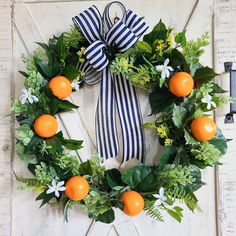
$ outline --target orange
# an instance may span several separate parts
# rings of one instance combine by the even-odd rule
[[[137,215],[143,210],[144,206],[144,200],[143,198],[138,192],[134,191],[128,191],[124,193],[123,194],[121,198],[121,202],[122,201],[124,207],[123,208],[124,213],[130,216],[134,216]]]
[[[84,199],[87,195],[89,191],[89,184],[87,180],[84,177],[80,176],[72,176],[66,183],[66,188],[65,192],[67,196],[67,197],[74,201],[76,201]]]
[[[37,135],[44,138],[48,138],[51,137],[56,134],[58,128],[58,124],[56,119],[52,116],[48,114],[43,114],[45,115],[42,115],[37,118],[36,119],[34,123],[34,129]]]
[[[55,96],[60,99],[63,99],[67,97],[71,94],[72,90],[72,87],[70,82],[66,77],[62,76],[57,76],[53,78],[52,78],[49,83],[49,87],[51,90],[54,96]]]
[[[194,86],[194,81],[191,75],[185,72],[176,72],[171,78],[169,82],[169,88],[171,92],[171,93],[178,97],[183,97],[188,96],[191,92]]]
[[[192,134],[196,140],[197,139],[199,141],[208,141],[212,139],[215,136],[217,129],[215,122],[211,118],[207,117],[201,117],[194,119],[191,123],[190,127],[191,127]]]

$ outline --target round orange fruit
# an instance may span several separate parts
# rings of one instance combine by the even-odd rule
[[[45,115],[42,115],[37,118],[36,119],[34,123],[34,129],[37,135],[44,138],[48,138],[51,137],[56,134],[58,128],[58,124],[56,119],[52,116],[48,114],[43,114]]]
[[[54,96],[55,96],[60,99],[64,99],[70,95],[72,91],[72,87],[70,82],[66,77],[62,76],[57,76],[53,78],[52,78],[49,83],[49,87],[51,90]]]
[[[212,139],[215,135],[217,131],[217,127],[213,119],[212,119],[208,117],[201,117],[194,119],[191,123],[190,127],[192,132],[193,137],[199,141],[208,141]]]
[[[67,196],[67,197],[74,201],[76,201],[84,199],[87,195],[89,191],[89,184],[87,180],[84,177],[80,176],[72,176],[66,183],[66,188],[65,192]]]
[[[137,215],[143,210],[144,206],[144,200],[143,198],[138,192],[134,191],[128,191],[124,193],[123,194],[121,198],[121,202],[122,201],[124,207],[123,208],[124,213],[130,216],[134,216]]]
[[[185,72],[176,72],[171,78],[169,82],[169,88],[171,92],[171,93],[178,97],[183,97],[188,96],[191,92],[194,86],[194,81],[191,75]]]

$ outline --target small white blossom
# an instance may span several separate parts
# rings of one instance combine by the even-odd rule
[[[209,110],[213,105],[214,109],[216,107],[216,103],[213,101],[212,100],[212,96],[208,94],[206,96],[201,99],[201,103],[202,102],[207,104],[207,109]]]
[[[48,187],[49,187],[47,191],[45,192],[48,194],[55,192],[55,196],[58,198],[60,195],[59,191],[65,191],[66,188],[63,186],[65,182],[63,181],[61,181],[57,183],[55,178],[54,180],[53,178],[51,186],[49,184]]]
[[[154,204],[155,206],[159,206],[161,205],[165,206],[168,204],[165,202],[167,199],[164,195],[164,189],[162,186],[159,190],[159,194],[153,194],[153,196],[157,199]]]
[[[20,97],[22,105],[23,104],[25,104],[28,99],[28,101],[31,105],[33,102],[37,102],[40,100],[34,95],[32,95],[32,90],[30,87],[28,90],[24,88],[23,90],[22,88],[22,95]]]
[[[76,90],[77,92],[80,88],[80,85],[81,81],[75,80],[71,83],[72,88]]]
[[[169,62],[169,61],[168,57],[164,62],[164,63],[165,64],[156,66],[157,71],[161,72],[161,77],[163,80],[167,78],[169,78],[170,74],[170,71],[173,71],[173,68],[170,66],[168,66]]]

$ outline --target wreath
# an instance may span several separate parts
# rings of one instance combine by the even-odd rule
[[[166,212],[180,222],[183,216],[181,204],[185,203],[191,211],[199,210],[198,198],[193,193],[204,185],[201,179],[201,169],[220,164],[219,160],[227,151],[227,140],[208,113],[231,101],[230,97],[222,95],[225,91],[213,81],[216,74],[211,68],[200,64],[199,59],[208,43],[209,35],[206,33],[196,40],[186,40],[185,31],[175,33],[172,27],[168,27],[160,20],[150,33],[144,35],[143,40],[138,39],[148,29],[144,21],[131,11],[124,11],[124,17],[113,22],[109,17],[109,7],[112,3],[106,6],[103,16],[94,5],[74,18],[74,24],[69,31],[52,37],[47,44],[37,43],[40,47],[35,50],[32,56],[21,56],[27,70],[19,72],[26,78],[20,98],[14,101],[12,107],[18,121],[16,151],[20,159],[24,161],[34,178],[22,178],[15,173],[16,180],[22,183],[21,188],[26,189],[30,188],[39,194],[36,199],[42,201],[41,207],[47,203],[52,206],[63,205],[64,219],[68,220],[68,211],[74,204],[87,213],[89,218],[106,223],[111,223],[115,217],[113,207],[120,208],[126,215],[135,216],[143,210],[156,220],[163,221],[162,211]],[[103,139],[107,135],[104,126],[107,121],[105,116],[112,107],[111,101],[115,94],[120,111],[131,111],[135,116],[127,122],[127,118],[123,122],[124,127],[140,122],[135,91],[133,86],[146,90],[149,95],[151,113],[156,119],[154,123],[146,123],[136,129],[135,138],[128,139],[132,133],[127,135],[127,130],[123,130],[124,144],[127,148],[124,159],[136,158],[143,161],[140,149],[131,142],[142,134],[142,128],[154,129],[163,148],[158,165],[149,166],[141,163],[123,171],[116,169],[104,169],[103,160],[115,153],[109,151]],[[90,159],[82,163],[70,151],[82,148],[82,140],[66,139],[58,128],[58,123],[55,116],[63,112],[73,111],[79,107],[66,99],[72,92],[80,90],[86,84],[93,84],[101,81],[102,88],[98,107],[98,119],[104,119],[96,124],[98,129],[103,128],[97,136],[98,150]],[[108,140],[108,146],[116,148],[115,138]],[[111,82],[115,84],[114,88],[107,87]],[[109,104],[108,111],[103,105]],[[96,38],[99,33],[101,38]]]

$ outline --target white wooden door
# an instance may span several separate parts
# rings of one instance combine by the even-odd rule
[[[10,235],[35,236],[63,235],[68,236],[90,235],[94,236],[107,235],[132,235],[193,236],[197,235],[208,236],[223,235],[236,236],[235,218],[236,214],[236,200],[233,199],[236,187],[233,179],[236,175],[228,173],[236,170],[236,162],[231,159],[226,160],[227,165],[218,169],[209,169],[204,172],[204,181],[208,184],[197,192],[203,212],[193,214],[185,209],[185,216],[181,224],[174,221],[167,216],[165,223],[156,222],[143,213],[136,217],[130,219],[117,209],[115,222],[108,225],[92,221],[84,214],[75,209],[70,212],[69,223],[63,223],[61,209],[55,209],[45,206],[39,209],[39,203],[35,201],[36,195],[31,192],[22,192],[17,189],[17,184],[12,176],[12,168],[20,175],[29,176],[26,166],[14,154],[14,128],[13,117],[6,117],[0,124],[4,137],[1,135],[0,142],[2,147],[0,151],[4,159],[0,159],[0,236]],[[47,41],[49,37],[67,30],[72,23],[71,18],[95,3],[101,11],[109,1],[99,0],[95,1],[37,0],[0,0],[1,7],[0,14],[1,23],[6,21],[6,28],[0,26],[0,45],[4,47],[0,52],[0,78],[2,85],[1,116],[7,115],[11,99],[18,96],[24,80],[17,71],[22,70],[21,54],[31,54],[36,46],[34,42],[39,41]],[[176,30],[188,29],[187,38],[195,38],[209,30],[212,42],[216,41],[216,44],[211,43],[202,59],[202,63],[215,67],[218,71],[222,72],[222,61],[226,60],[219,52],[225,44],[221,39],[226,39],[222,32],[224,21],[223,12],[227,17],[227,24],[232,23],[231,28],[236,24],[230,21],[235,18],[236,0],[230,0],[148,0],[138,1],[130,0],[124,0],[123,3],[141,16],[145,16],[146,21],[151,27],[162,18],[165,23],[174,26]],[[68,137],[85,140],[84,147],[77,153],[83,161],[90,157],[91,152],[95,147],[95,140],[94,117],[99,85],[86,87],[82,90],[73,94],[70,99],[81,106],[79,111],[60,115],[60,127]],[[154,163],[153,158],[158,151],[154,134],[149,130],[146,134],[148,158],[146,163]],[[236,125],[227,126],[223,124],[225,109],[217,113],[216,119],[219,126],[225,130],[225,134],[230,138],[235,137]],[[147,96],[143,91],[139,91],[143,116],[145,121],[152,119],[148,117],[149,109]],[[106,167],[125,167],[126,163],[120,166],[119,158],[106,161]],[[236,149],[231,144],[228,156],[232,156],[236,153]],[[236,60],[236,46],[231,41],[235,52],[231,55],[232,60]],[[231,10],[233,15],[228,15]],[[229,83],[226,79],[225,86]],[[230,166],[234,163],[234,167]]]

